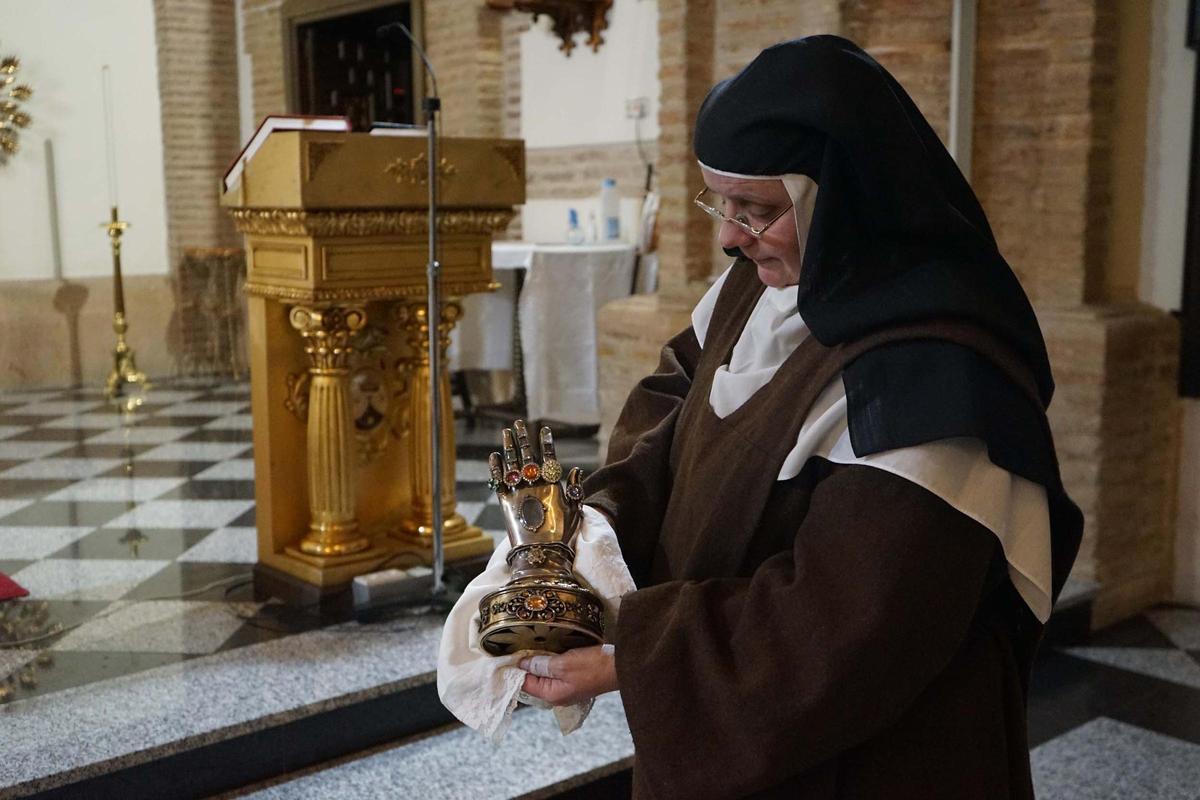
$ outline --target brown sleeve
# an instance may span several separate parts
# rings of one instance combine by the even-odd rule
[[[694,332],[690,327],[671,339],[663,348],[656,372],[640,381],[628,397],[611,435],[606,465],[585,480],[586,502],[604,512],[612,521],[626,561],[634,578],[640,583],[649,566],[671,489],[670,451],[675,424],[689,389],[701,351]]]
[[[981,596],[998,540],[990,532],[917,484],[872,467],[821,465],[826,475],[817,485],[792,549],[766,559],[751,577],[665,583],[624,596],[614,638],[619,685],[638,756],[640,777],[658,797],[736,797],[768,788],[870,738],[895,721],[947,664],[964,640]]]

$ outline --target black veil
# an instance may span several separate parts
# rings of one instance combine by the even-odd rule
[[[1033,373],[1044,405],[1054,391],[1044,341],[1028,299],[998,249],[982,207],[946,150],[906,92],[882,66],[852,42],[835,36],[815,36],[776,45],[763,52],[741,72],[713,88],[699,111],[693,144],[701,164],[728,173],[752,176],[809,175],[819,186],[800,277],[798,308],[815,337],[829,347],[886,327],[936,318],[974,322],[1015,348]]]
[[[994,361],[960,343],[934,338],[897,341],[868,351],[843,367],[851,443],[857,456],[963,435],[984,440],[992,463],[1046,487],[1050,507],[1053,597],[1060,592],[1080,543],[1083,517],[1064,491],[1045,410],[1055,390],[1044,341],[1030,302],[999,250],[980,203],[939,139],[903,88],[881,65],[851,41],[828,35],[789,41],[765,50],[737,75],[714,86],[700,109],[693,144],[700,164],[727,174],[761,177],[805,174],[818,185],[797,291],[798,309],[816,340],[834,347],[874,333],[915,323],[949,321],[980,329],[1003,344],[1027,370],[1024,387]]]

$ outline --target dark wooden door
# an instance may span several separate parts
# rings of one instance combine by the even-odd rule
[[[367,130],[373,122],[414,123],[413,78],[411,45],[396,31],[382,38],[376,32],[381,26],[393,22],[402,22],[411,29],[411,8],[407,1],[348,15],[301,24],[295,28],[298,112],[303,114],[348,116],[355,130]]]
[[[1183,290],[1180,318],[1182,339],[1181,348],[1180,390],[1183,396],[1200,397],[1200,58],[1198,58],[1193,101],[1193,125],[1191,146]],[[1187,45],[1200,54],[1200,0],[1190,0],[1187,32]]]

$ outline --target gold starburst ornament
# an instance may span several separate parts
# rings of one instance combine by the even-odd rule
[[[28,127],[32,120],[31,116],[22,110],[19,104],[32,98],[33,90],[26,84],[16,84],[16,76],[20,68],[20,62],[17,57],[9,55],[0,59],[0,165],[6,164],[10,158],[18,152],[20,130]]]

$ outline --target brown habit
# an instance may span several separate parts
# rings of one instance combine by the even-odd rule
[[[814,399],[849,359],[889,337],[828,349],[809,336],[764,387],[722,421],[712,413],[708,400],[713,373],[729,356],[762,289],[753,269],[734,267],[723,287],[702,352],[691,328],[667,343],[657,372],[640,383],[627,402],[612,438],[606,466],[589,478],[587,502],[609,513],[639,590],[624,597],[615,633],[617,678],[635,744],[634,795],[646,798],[1032,798],[1025,724],[1024,683],[1040,627],[1010,584],[996,536],[920,486],[881,470],[814,459],[791,481],[775,480]],[[931,328],[903,335],[944,335]]]

